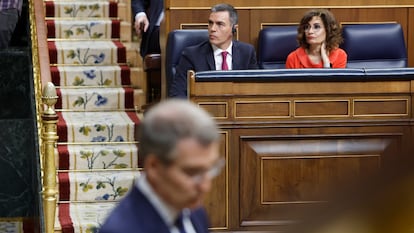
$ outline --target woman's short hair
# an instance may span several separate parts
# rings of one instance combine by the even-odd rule
[[[300,46],[307,48],[310,47],[306,40],[305,32],[305,28],[312,19],[314,17],[320,17],[324,25],[326,32],[326,40],[325,42],[327,50],[330,51],[338,47],[343,41],[341,27],[336,20],[334,16],[329,10],[323,9],[312,9],[305,13],[305,14],[301,20],[298,29],[297,39]]]

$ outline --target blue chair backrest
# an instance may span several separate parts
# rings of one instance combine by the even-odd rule
[[[258,48],[257,52],[258,56],[258,64],[259,68],[264,69],[276,69],[285,68],[286,59],[290,52],[294,51],[298,46],[297,39],[296,41],[297,33],[297,26],[271,26],[263,29],[259,32],[258,41]]]
[[[167,40],[166,49],[166,73],[167,93],[169,93],[170,87],[173,79],[176,72],[176,67],[178,63],[182,53],[183,49],[189,46],[195,45],[207,40],[208,40],[208,30],[204,29],[186,29],[184,30],[176,30],[169,32]]]
[[[386,23],[384,24],[357,24],[343,25],[343,34],[344,42],[341,46],[347,53],[348,57],[347,68],[400,68],[407,67],[407,54],[403,32],[400,24],[394,23]]]

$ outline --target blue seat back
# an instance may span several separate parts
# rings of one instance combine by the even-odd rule
[[[178,63],[182,53],[183,49],[189,46],[195,45],[207,40],[208,40],[208,30],[204,29],[187,29],[185,30],[176,30],[169,32],[167,39],[166,50],[166,73],[167,93],[169,93],[170,87],[173,79],[176,72],[176,67]]]
[[[344,42],[341,46],[347,53],[348,57],[347,68],[400,68],[407,67],[407,54],[403,32],[400,24],[394,23],[387,23],[385,24],[361,24],[343,25],[343,34]]]
[[[285,68],[286,59],[290,52],[294,51],[298,46],[297,39],[296,41],[297,33],[297,26],[271,26],[263,29],[259,32],[258,41],[258,48],[257,52],[258,56],[258,64],[259,68],[264,69],[276,69]]]

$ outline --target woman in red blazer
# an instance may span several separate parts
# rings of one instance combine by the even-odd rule
[[[298,29],[297,39],[299,43],[300,47],[289,54],[286,63],[286,68],[346,68],[347,56],[345,51],[339,48],[339,45],[343,40],[340,26],[331,12],[324,9],[315,9],[307,12],[301,20]]]

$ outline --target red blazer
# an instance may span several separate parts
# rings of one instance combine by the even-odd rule
[[[323,68],[323,63],[321,62],[318,64],[313,64],[310,60],[304,48],[303,47],[299,47],[294,51],[289,54],[286,61],[286,68]],[[339,48],[337,48],[330,52],[329,57],[330,62],[331,60],[331,64],[332,68],[346,68],[347,59],[347,55],[345,51]]]

